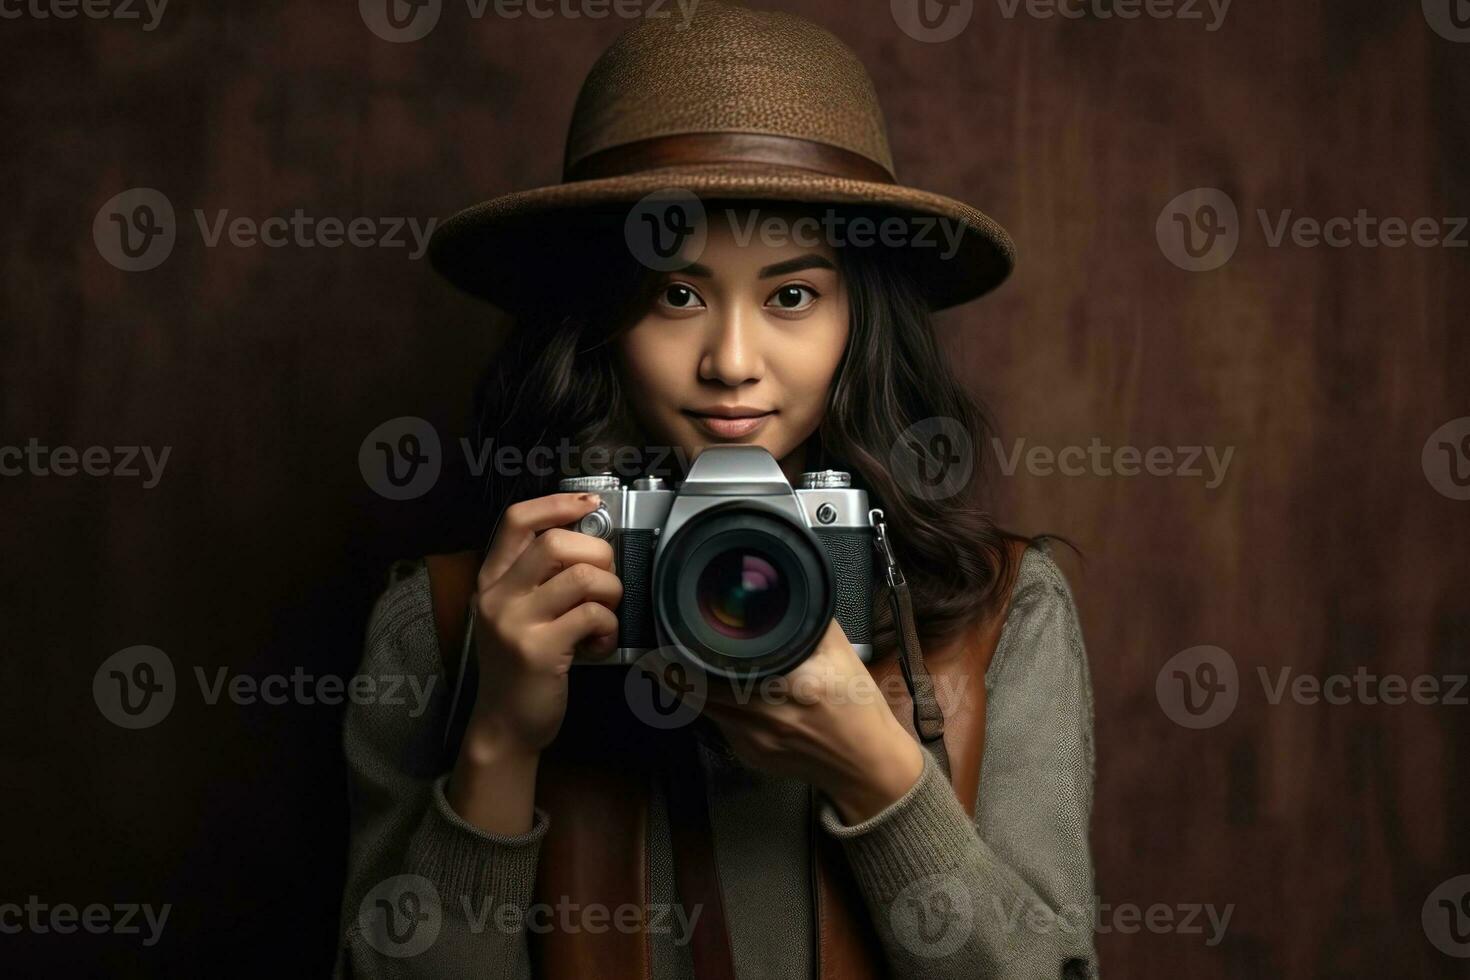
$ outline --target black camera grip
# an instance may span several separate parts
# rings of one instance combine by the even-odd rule
[[[834,575],[834,614],[851,644],[867,644],[872,642],[873,562],[873,534],[869,528],[813,528],[816,537],[826,553]]]
[[[623,648],[653,648],[657,646],[651,598],[652,584],[652,566],[656,537],[652,529],[623,529],[619,535],[617,573],[623,584],[623,596],[617,611],[620,635],[619,646]]]

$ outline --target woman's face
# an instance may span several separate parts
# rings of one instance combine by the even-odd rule
[[[828,392],[849,333],[849,307],[835,252],[829,244],[797,244],[790,235],[746,234],[752,214],[734,213],[735,229],[725,210],[710,208],[706,246],[695,262],[680,271],[660,274],[652,305],[616,341],[626,394],[650,444],[680,449],[691,462],[705,446],[720,444],[760,444],[780,462],[789,480],[794,480],[805,464],[804,444],[822,421]],[[795,213],[761,210],[754,214],[756,225],[776,215],[788,230]]]

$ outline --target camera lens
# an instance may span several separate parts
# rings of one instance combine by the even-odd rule
[[[696,597],[704,622],[722,635],[736,639],[752,639],[764,635],[783,619],[790,601],[790,590],[770,556],[754,549],[735,548],[720,553],[710,561],[699,574],[696,586]]]
[[[818,539],[804,523],[773,507],[746,499],[709,508],[695,515],[669,537],[654,564],[651,596],[660,644],[670,645],[688,662],[707,673],[731,679],[767,676],[784,672],[810,655],[834,614],[833,574]]]

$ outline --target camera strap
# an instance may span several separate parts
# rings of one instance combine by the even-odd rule
[[[950,761],[944,740],[945,720],[932,679],[925,665],[914,618],[911,596],[904,576],[891,547],[882,509],[874,508],[869,511],[869,520],[875,531],[874,543],[884,567],[887,582],[894,626],[898,640],[898,658],[903,677],[912,702],[914,727],[920,741],[932,754],[947,780],[951,779]]]

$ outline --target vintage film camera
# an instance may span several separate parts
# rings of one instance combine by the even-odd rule
[[[620,647],[605,660],[577,659],[576,663],[629,664],[654,651],[678,658],[709,675],[734,680],[782,674],[809,656],[834,617],[865,663],[872,657],[874,520],[865,490],[852,488],[849,473],[831,470],[804,473],[794,489],[769,451],[754,445],[717,445],[701,450],[678,489],[667,489],[660,477],[641,477],[627,487],[613,474],[561,479],[558,490],[597,493],[602,504],[569,528],[608,540],[614,547],[614,567],[625,588],[618,612]]]

